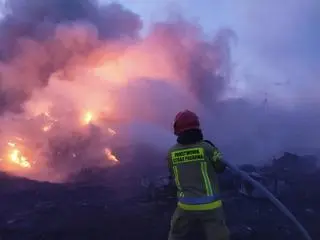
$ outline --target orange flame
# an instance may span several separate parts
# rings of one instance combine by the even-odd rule
[[[115,162],[119,162],[119,161],[115,155],[111,153],[113,152],[108,148],[104,148],[106,149],[104,150],[108,160]]]
[[[25,157],[17,147],[16,149],[16,144],[11,142],[8,142],[8,145],[13,148],[9,151],[9,160],[14,163],[18,165],[23,168],[31,168],[31,165],[26,156]]]
[[[192,62],[194,53],[198,56],[198,36],[202,34],[195,28],[182,24],[184,34],[171,34],[159,25],[147,37],[137,41],[102,42],[94,33],[96,29],[86,24],[82,25],[63,26],[56,29],[56,35],[48,41],[37,42],[30,40],[21,42],[22,51],[10,63],[1,65],[1,69],[4,76],[4,90],[11,89],[15,87],[31,94],[30,98],[25,104],[26,116],[31,119],[37,119],[35,128],[39,131],[39,139],[36,143],[31,156],[22,149],[18,140],[14,139],[17,144],[9,142],[9,160],[6,150],[3,159],[11,163],[15,163],[25,168],[32,167],[35,171],[38,166],[31,160],[39,158],[33,155],[38,151],[38,142],[47,147],[44,141],[49,140],[50,134],[43,134],[57,127],[57,134],[64,133],[63,129],[74,131],[78,127],[84,127],[91,123],[116,123],[130,120],[133,114],[142,114],[141,118],[154,118],[159,115],[157,109],[149,108],[145,112],[140,100],[150,97],[149,91],[145,90],[148,85],[144,85],[146,79],[169,82],[170,86],[188,89],[189,83],[189,66]],[[63,68],[53,73],[47,80],[48,84],[39,91],[33,88],[43,83],[41,76],[43,62],[49,62],[47,50],[54,52],[53,65],[62,61],[67,53],[73,56],[65,62]],[[99,147],[99,155],[105,155],[108,160],[114,163],[119,163],[118,159],[106,145]],[[38,137],[38,133],[33,135],[33,125],[29,130],[27,124],[16,124],[23,137],[30,138]],[[201,58],[201,62],[205,61],[205,66],[215,65],[215,61],[211,60],[211,55],[215,55],[215,50],[206,49],[208,57]],[[103,128],[105,135],[113,136],[118,133],[110,128]],[[131,83],[140,81],[139,88],[131,90]],[[152,97],[150,105],[159,103]],[[81,54],[84,50],[89,53],[84,58]],[[22,75],[27,81],[18,82]],[[148,94],[140,96],[139,92],[143,94],[142,89]],[[30,158],[30,163],[22,152]],[[21,65],[25,70],[22,74]],[[129,94],[130,98],[122,97]],[[103,117],[97,114],[103,112]],[[76,158],[76,152],[71,157]],[[132,113],[131,108],[137,110]],[[188,101],[187,106],[193,103]],[[206,45],[201,42],[199,46]],[[9,130],[7,134],[13,134]],[[221,55],[218,50],[217,56]],[[75,41],[80,44],[73,44]]]

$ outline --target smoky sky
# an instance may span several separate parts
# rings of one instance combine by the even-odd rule
[[[97,32],[99,40],[114,41],[133,41],[139,38],[139,33],[143,25],[139,16],[119,4],[115,3],[104,5],[99,5],[95,0],[73,0],[69,1],[59,0],[50,0],[45,2],[38,0],[25,1],[23,0],[11,0],[6,2],[4,9],[5,15],[0,24],[1,41],[0,48],[0,56],[3,63],[8,63],[14,58],[19,58],[19,54],[23,54],[28,47],[26,41],[31,40],[40,43],[43,41],[50,41],[56,32],[59,25],[77,24],[86,23],[92,24]],[[216,76],[214,63],[209,67],[203,66],[203,62],[210,57],[210,53],[216,53],[221,46],[225,45],[222,49],[228,49],[228,37],[227,31],[222,31],[216,39],[209,42],[204,41],[200,41],[190,54],[187,57],[179,53],[179,49],[184,48],[181,39],[188,37],[188,31],[195,27],[188,23],[178,20],[174,21],[155,23],[152,31],[161,42],[162,35],[164,35],[164,43],[173,53],[172,59],[177,67],[180,67],[180,63],[184,65],[184,70],[188,68],[185,78],[189,83],[189,89],[200,98],[203,104],[206,104],[219,96],[222,88],[224,88],[226,80]],[[45,63],[39,65],[37,78],[41,78],[41,82],[37,83],[37,87],[42,87],[47,85],[49,76],[58,69],[63,69],[69,59],[75,54],[79,54],[84,56],[96,46],[90,46],[90,43],[80,49],[68,49],[58,44],[54,44],[46,49],[49,60]],[[20,104],[30,96],[30,90],[24,89],[12,89],[8,90],[2,90],[1,97],[1,105],[4,110],[9,110],[17,112],[21,111]],[[217,53],[225,58],[229,58],[229,52]],[[63,52],[63,56],[56,57],[55,54]],[[2,82],[8,81],[2,76]],[[26,81],[24,78],[18,81]],[[35,52],[34,55],[39,54]]]
[[[140,132],[148,129],[149,134],[143,134],[147,143],[155,146],[164,140],[166,145],[174,144],[174,139],[169,140],[165,137],[171,133],[171,124],[175,113],[186,108],[191,108],[199,114],[203,123],[205,135],[216,143],[230,160],[236,162],[248,162],[264,160],[284,151],[293,151],[307,153],[318,152],[320,112],[312,106],[302,102],[291,108],[285,108],[264,92],[252,90],[259,98],[249,99],[224,99],[224,94],[228,89],[230,81],[239,77],[236,63],[233,59],[232,49],[237,48],[232,40],[236,37],[240,46],[244,36],[231,29],[222,27],[213,38],[204,40],[202,29],[178,16],[177,18],[153,24],[146,38],[151,40],[155,38],[169,55],[167,65],[172,65],[187,89],[177,88],[159,79],[150,82],[147,78],[139,82],[131,82],[132,88],[126,92],[127,97],[120,96],[119,105],[134,115],[134,119],[150,121],[156,125],[137,124],[132,137],[141,140]],[[104,42],[122,42],[126,44],[140,41],[143,37],[139,34],[144,24],[137,14],[116,3],[100,5],[95,1],[85,0],[12,0],[6,2],[4,10],[5,14],[0,24],[1,89],[0,94],[1,112],[23,112],[22,104],[31,98],[35,91],[40,91],[50,85],[49,80],[50,75],[60,69],[68,77],[67,67],[75,56],[83,60]],[[290,44],[279,41],[278,49],[267,50],[271,48],[262,38],[250,38],[268,62],[273,63],[272,59],[291,59],[285,49],[290,49]],[[59,38],[63,38],[78,27],[86,29],[73,36],[73,41],[62,44]],[[253,74],[255,86],[264,81],[275,81],[266,77]],[[252,70],[239,72],[243,75],[251,75]],[[300,65],[295,62],[289,66],[299,69]],[[276,38],[264,32],[264,38]],[[165,130],[159,132],[157,128],[160,124]],[[152,117],[148,116],[148,111],[152,112]],[[242,58],[241,53],[236,59]],[[164,69],[157,69],[158,73]],[[72,81],[67,77],[65,81]],[[256,66],[252,65],[253,72]]]
[[[38,42],[50,40],[54,35],[56,28],[59,24],[71,24],[77,22],[88,22],[94,25],[98,31],[98,38],[105,40],[110,40],[128,38],[137,38],[142,23],[138,15],[124,8],[118,4],[112,4],[99,7],[95,0],[73,0],[69,1],[59,0],[50,0],[48,1],[34,0],[29,1],[25,0],[11,0],[5,2],[4,9],[5,15],[0,24],[0,37],[1,41],[0,48],[0,56],[3,63],[10,62],[11,59],[20,55],[23,51],[21,41],[25,39],[30,39]],[[53,59],[40,66],[39,72],[41,80],[40,87],[46,85],[50,74],[63,67],[73,54],[73,52],[60,46],[58,49],[52,49],[46,52]],[[14,89],[4,91],[3,89],[1,95],[1,106],[3,110],[21,111],[20,106],[21,102],[27,99],[29,95],[26,91]],[[65,52],[64,56],[59,59],[54,57],[55,53],[54,51]],[[91,50],[89,45],[80,53],[85,56],[86,52]],[[2,76],[1,81],[8,81]],[[24,78],[18,81],[26,81]],[[38,55],[35,51],[34,55]]]
[[[235,3],[231,1],[223,1],[226,6],[225,13],[230,19],[237,34],[239,42],[237,47],[233,53],[233,61],[237,65],[234,70],[233,80],[242,79],[246,84],[247,103],[239,101],[222,111],[230,117],[220,118],[233,124],[225,124],[226,128],[220,136],[224,138],[241,138],[243,142],[238,141],[239,157],[234,154],[233,158],[247,159],[254,155],[253,159],[270,158],[271,154],[277,155],[286,150],[302,154],[307,153],[312,154],[319,153],[319,121],[320,117],[318,105],[319,101],[319,66],[320,61],[319,46],[319,33],[318,29],[320,12],[320,6],[318,1],[309,1],[297,0],[284,2],[274,1],[259,2],[250,0]],[[237,117],[239,123],[231,121],[230,116]]]

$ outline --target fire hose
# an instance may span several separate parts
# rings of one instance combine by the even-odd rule
[[[255,187],[265,194],[265,195],[282,213],[290,219],[303,235],[304,239],[308,240],[312,240],[312,239],[307,231],[291,212],[269,191],[260,183],[252,178],[245,172],[234,166],[228,162],[224,160],[224,164],[233,172],[238,175],[243,179],[249,182]]]

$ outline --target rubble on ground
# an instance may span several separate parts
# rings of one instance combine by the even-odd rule
[[[58,239],[78,240],[85,239],[150,239],[159,240],[166,239],[171,215],[176,205],[174,193],[171,189],[166,188],[165,178],[161,177],[156,182],[138,173],[130,175],[130,170],[124,165],[108,169],[94,169],[83,171],[78,175],[73,177],[73,182],[62,184],[56,184],[32,181],[27,179],[13,177],[3,173],[0,174],[0,195],[1,199],[0,212],[0,237],[5,240]],[[277,192],[279,199],[288,207],[307,229],[314,238],[320,235],[318,224],[320,220],[320,192],[318,186],[320,179],[320,170],[314,167],[316,160],[310,157],[302,157],[286,152],[281,158],[275,159],[269,164],[263,167],[245,165],[241,169],[248,172],[255,172],[268,181],[272,182],[276,179],[286,182],[286,188]],[[220,176],[220,180],[223,191],[224,205],[228,223],[234,239],[250,239],[297,240],[302,238],[290,221],[285,217],[269,202],[263,199],[247,196],[241,193],[238,180],[229,171]],[[200,239],[199,229],[194,229],[195,239]]]

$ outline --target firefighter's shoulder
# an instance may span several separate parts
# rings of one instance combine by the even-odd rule
[[[177,144],[172,145],[169,149],[168,148],[167,154],[170,156],[172,152],[179,150],[179,145]]]
[[[218,148],[209,140],[204,140],[203,143],[204,146],[210,149],[213,149],[211,148],[216,149]]]

